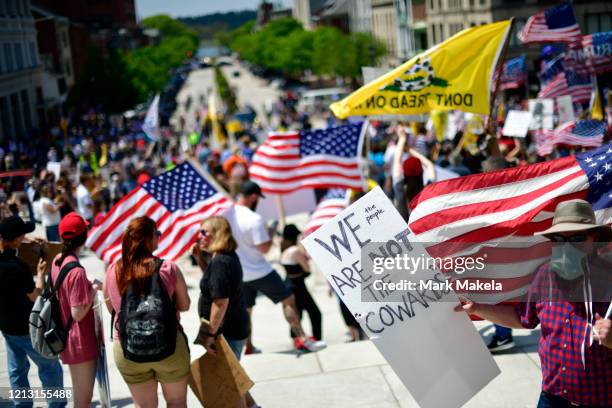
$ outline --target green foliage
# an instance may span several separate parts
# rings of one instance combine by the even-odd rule
[[[307,69],[319,75],[335,75],[350,78],[355,78],[361,75],[361,67],[373,65],[385,54],[385,46],[368,33],[353,33],[349,35],[345,34],[333,27],[322,27],[312,31],[305,31],[299,22],[291,18],[284,18],[270,22],[260,30],[253,32],[251,24],[242,26],[228,35],[221,35],[220,40],[229,45],[243,59],[263,67],[274,70],[288,76],[301,76]]]
[[[219,67],[215,67],[215,80],[218,92],[221,98],[225,103],[227,107],[229,115],[237,111],[237,107],[236,96],[234,92],[229,83],[225,77],[222,71]]]

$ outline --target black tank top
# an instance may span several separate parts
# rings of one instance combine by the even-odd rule
[[[285,268],[287,275],[287,277],[292,278],[298,278],[306,276],[305,272],[301,266],[302,265],[296,264],[283,264],[281,265]]]

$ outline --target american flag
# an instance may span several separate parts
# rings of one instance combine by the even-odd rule
[[[581,41],[581,32],[576,20],[571,4],[564,2],[558,6],[540,11],[528,19],[524,27],[517,35],[518,39],[526,44],[552,42],[565,43],[575,43]]]
[[[303,188],[344,188],[361,190],[363,186],[363,178],[361,168],[361,151],[364,131],[365,127],[363,123],[331,127],[324,129],[285,133],[273,133],[269,135],[265,143],[259,147],[254,155],[249,171],[251,179],[259,184],[264,192],[283,194]]]
[[[348,192],[344,189],[336,188],[334,189],[330,189],[316,207],[311,217],[304,230],[304,236],[305,236],[315,231],[329,220],[333,218],[348,206]]]
[[[550,258],[550,254],[540,249],[546,245],[544,237],[533,237],[534,233],[550,227],[556,206],[560,202],[571,199],[584,199],[591,202],[599,224],[612,224],[612,143],[580,154],[546,162],[457,178],[432,184],[426,187],[410,204],[411,210],[409,225],[417,241],[424,243],[430,256],[458,256],[466,253],[487,254],[486,267],[481,271],[466,272],[465,278],[486,281],[493,279],[502,284],[503,291],[488,293],[471,293],[467,296],[479,302],[497,303],[517,298],[526,292],[537,267]]]
[[[588,103],[591,97],[592,87],[591,79],[589,76],[576,74],[570,71],[565,71],[560,73],[539,91],[538,98],[552,98],[571,94],[573,103]]]
[[[504,65],[501,78],[500,87],[501,90],[511,89],[515,89],[527,82],[527,72],[526,57],[523,55],[507,61]]]
[[[597,74],[612,71],[612,31],[608,32],[596,33],[590,35],[584,36],[582,42],[586,64],[590,71],[591,72]]]
[[[158,229],[162,234],[158,241],[159,245],[155,255],[165,259],[174,260],[184,253],[196,241],[201,222],[205,219],[221,212],[232,205],[231,201],[189,163],[185,162],[173,169],[151,179],[134,189],[115,205],[106,216],[102,223],[91,230],[86,245],[95,252],[99,258],[111,264],[120,258],[123,234],[129,222],[134,218],[145,215],[154,220]]]
[[[542,87],[548,84],[552,80],[559,74],[564,71],[565,53],[561,53],[551,60],[546,62],[542,64],[540,74],[538,75]]]
[[[600,146],[603,142],[605,130],[605,122],[597,120],[579,120],[566,123],[559,126],[553,130],[544,130],[536,133],[536,148],[538,156],[545,156],[551,154],[554,146],[560,144],[573,146],[594,147]]]

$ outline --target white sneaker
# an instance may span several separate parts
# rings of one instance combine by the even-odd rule
[[[304,347],[309,351],[313,352],[321,350],[327,347],[327,345],[324,341],[318,340],[313,339],[315,338],[306,338],[303,342]]]

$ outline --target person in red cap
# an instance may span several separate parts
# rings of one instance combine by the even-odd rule
[[[435,167],[431,161],[413,149],[409,149],[410,157],[403,161],[404,149],[406,145],[406,134],[403,126],[397,126],[397,131],[398,141],[395,150],[392,171],[393,189],[396,208],[407,223],[409,216],[408,205],[411,199],[415,197],[424,187],[423,174],[423,168],[427,168],[427,179],[434,182],[436,178],[435,171]]]
[[[59,225],[59,231],[62,242],[61,252],[56,256],[52,264],[51,273],[52,282],[57,282],[61,272],[66,276],[61,284],[57,296],[60,307],[60,315],[63,326],[68,332],[68,336],[65,349],[60,353],[60,358],[64,364],[68,365],[70,370],[74,394],[74,407],[90,407],[92,399],[95,375],[98,344],[95,333],[95,324],[92,306],[97,291],[101,286],[99,282],[90,283],[84,268],[80,266],[78,256],[86,241],[89,223],[85,219],[75,212],[71,212],[62,219]]]

